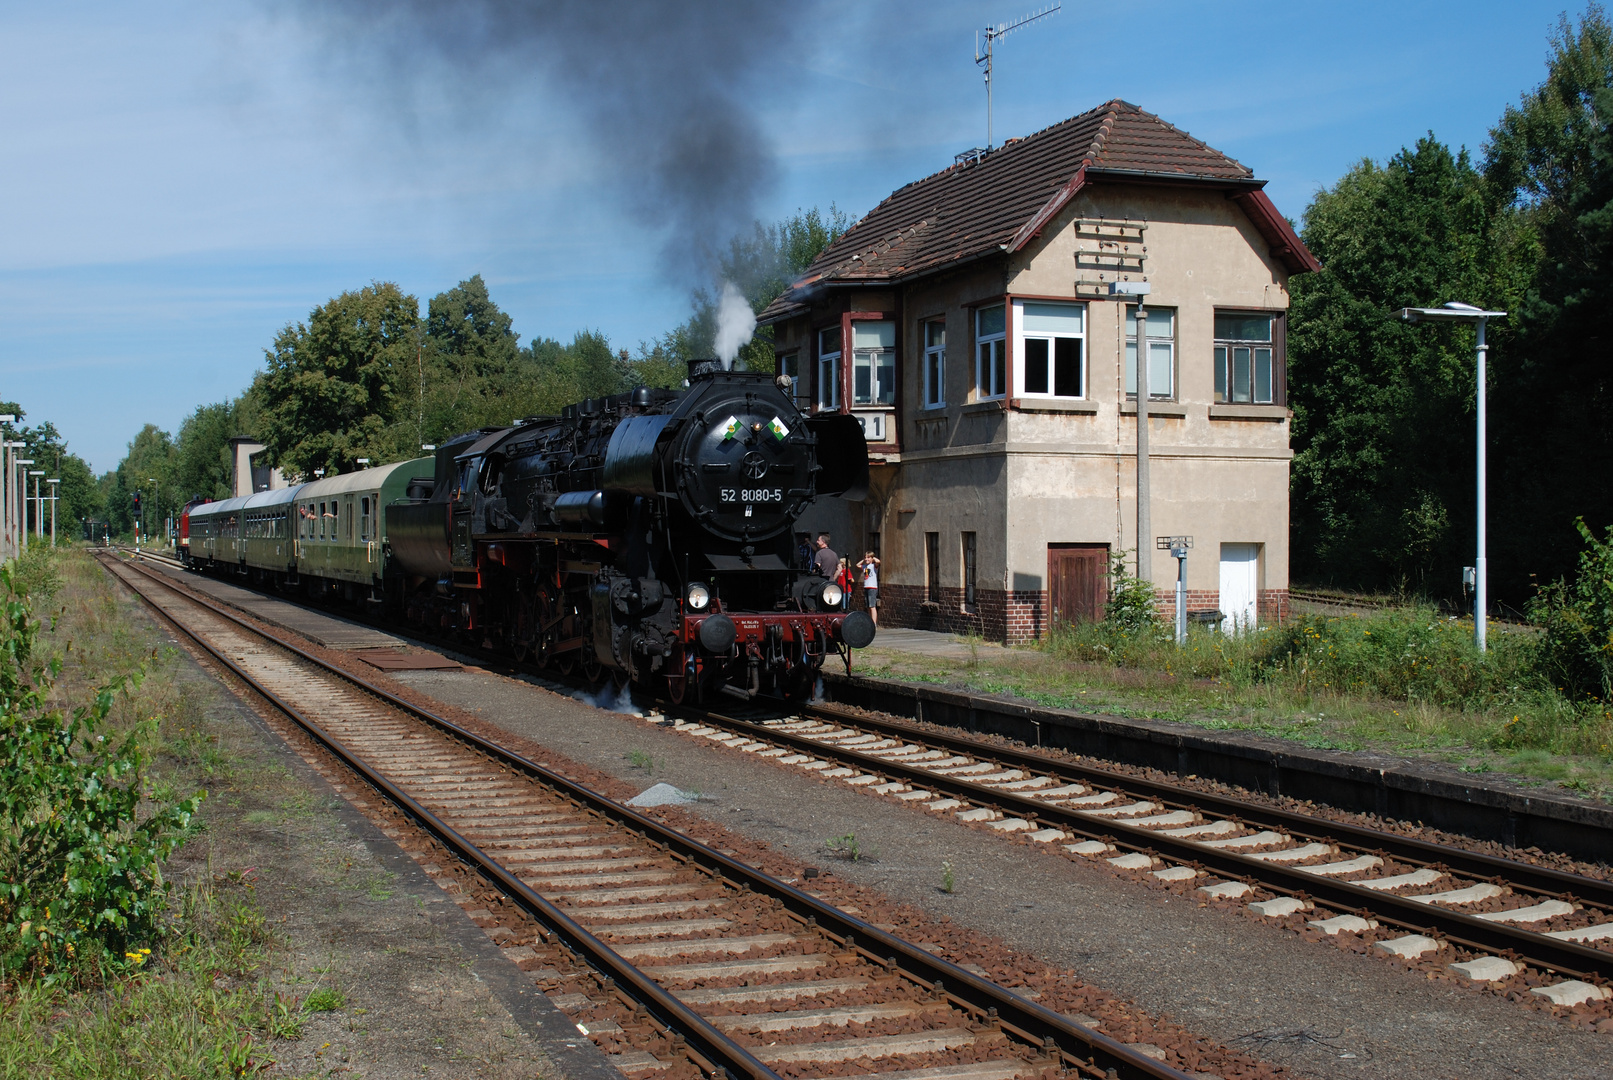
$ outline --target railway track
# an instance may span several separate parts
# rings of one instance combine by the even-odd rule
[[[1324,934],[1372,933],[1380,951],[1409,961],[1457,947],[1470,957],[1452,965],[1457,973],[1482,983],[1508,979],[1533,967],[1545,976],[1531,991],[1554,1004],[1570,1006],[1613,996],[1605,981],[1613,972],[1613,885],[1609,882],[1054,759],[1048,756],[828,706],[812,706],[790,719],[752,720],[708,712],[674,722],[676,729],[962,819],[1171,882],[1190,883],[1210,899],[1246,899],[1255,914],[1276,919],[1300,918]]]
[[[885,1080],[1050,1080],[1062,1076],[1183,1078],[1187,1075],[667,827],[345,671],[145,568],[107,557],[108,569],[199,649],[279,711],[346,770],[530,919],[533,931],[495,934],[507,951],[623,1072],[635,1077],[743,1077],[755,1080],[871,1073]]]

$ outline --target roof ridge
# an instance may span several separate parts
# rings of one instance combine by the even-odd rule
[[[1120,102],[1120,104],[1129,105],[1139,116],[1149,119],[1207,152],[1216,155],[1240,168],[1252,176],[1254,171],[1236,159],[1179,128],[1159,116],[1128,102]]]

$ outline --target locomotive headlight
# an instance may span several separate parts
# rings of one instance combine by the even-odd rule
[[[704,584],[694,583],[689,586],[686,597],[687,604],[690,609],[696,611],[704,611],[709,605],[711,599],[709,590]]]
[[[843,597],[843,591],[839,585],[831,581],[824,586],[820,594],[821,602],[827,607],[832,608],[837,607],[841,604]]]

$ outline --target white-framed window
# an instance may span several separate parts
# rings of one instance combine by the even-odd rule
[[[1006,309],[1003,303],[978,309],[975,314],[976,363],[975,378],[975,395],[980,401],[1006,396]]]
[[[1015,390],[1016,396],[1036,398],[1084,398],[1086,393],[1085,332],[1085,305],[1078,303],[1015,301]]]
[[[842,353],[842,335],[840,327],[836,326],[819,331],[818,337],[818,404],[821,409],[838,409],[840,404],[840,364]]]
[[[944,319],[935,319],[923,323],[924,356],[923,367],[923,407],[927,409],[938,408],[945,405],[945,338],[946,324]]]
[[[854,405],[893,405],[895,398],[895,323],[890,321],[859,321],[852,322],[853,348],[852,387]]]
[[[1220,403],[1273,403],[1276,399],[1274,360],[1274,316],[1267,314],[1218,312],[1215,317],[1214,361],[1215,375],[1215,402]]]
[[[1146,310],[1146,331],[1149,362],[1148,375],[1149,399],[1174,400],[1176,393],[1175,337],[1176,309],[1150,306]],[[1135,305],[1126,308],[1126,391],[1129,398],[1135,399],[1137,392],[1137,322]]]

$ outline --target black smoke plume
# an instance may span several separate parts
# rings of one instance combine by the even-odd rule
[[[625,207],[641,225],[665,232],[664,263],[669,273],[709,275],[715,252],[755,220],[758,200],[776,181],[778,169],[773,141],[763,129],[753,103],[801,36],[797,29],[811,22],[814,5],[763,0],[602,0],[598,2],[531,0],[285,0],[281,5],[378,78],[378,88],[397,101],[419,95],[421,79],[441,81],[437,89],[450,99],[482,100],[514,85],[537,80],[582,122],[598,156],[612,173]],[[475,110],[467,110],[466,123],[476,123]]]

